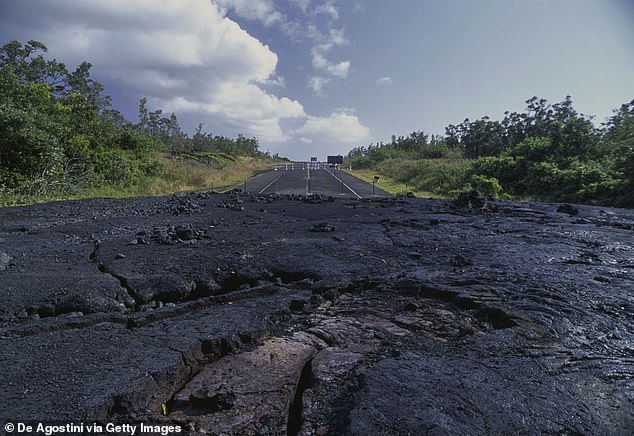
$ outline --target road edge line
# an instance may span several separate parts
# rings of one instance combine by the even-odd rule
[[[349,190],[359,199],[362,199],[362,197],[346,184],[343,180],[336,176],[329,170],[325,168],[324,168],[326,172],[327,172],[340,182]]]
[[[261,190],[257,193],[260,194],[261,194],[266,190],[272,185],[284,176],[284,174],[281,175],[275,179]]]

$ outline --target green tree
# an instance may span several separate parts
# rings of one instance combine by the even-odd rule
[[[18,40],[12,40],[4,45],[0,50],[0,65],[10,67],[22,83],[28,84],[48,82],[55,89],[58,79],[60,83],[63,82],[66,71],[65,66],[54,61],[46,61],[42,54],[48,51],[47,46],[38,41],[32,40],[23,45]]]
[[[92,66],[89,62],[84,61],[71,73],[67,77],[67,85],[66,94],[79,94],[85,97],[88,105],[96,112],[101,112],[112,105],[110,96],[104,94],[104,88],[102,84],[90,78],[90,70]]]
[[[446,128],[447,142],[450,147],[461,149],[466,157],[475,158],[482,156],[495,156],[500,154],[504,149],[506,145],[504,128],[498,121],[492,121],[486,116],[473,122],[467,119],[458,126],[450,125]]]
[[[618,173],[621,183],[615,187],[617,198],[615,202],[621,206],[634,207],[634,99],[629,102],[622,105],[619,109],[615,110],[613,115],[604,126],[604,146],[612,152],[614,169]]]
[[[614,179],[609,168],[602,163],[585,158],[582,154],[571,157],[561,153],[551,138],[528,138],[512,148],[505,151],[498,157],[483,157],[477,160],[473,167],[473,173],[477,176],[497,179],[504,190],[512,195],[554,201],[586,202],[593,203],[609,203],[609,199],[606,195],[614,184]]]
[[[0,69],[0,175],[2,182],[9,186],[16,186],[28,179],[32,180],[46,178],[57,174],[62,170],[63,154],[63,139],[68,135],[67,118],[68,114],[62,107],[55,105],[49,83],[33,84],[22,84],[11,67]]]

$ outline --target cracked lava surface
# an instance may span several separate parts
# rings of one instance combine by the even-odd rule
[[[185,434],[363,434],[632,434],[634,430],[634,211],[584,206],[561,208],[558,204],[493,202],[474,208],[443,200],[407,199],[337,200],[324,196],[278,195],[256,196],[236,192],[229,194],[194,193],[180,196],[118,200],[81,200],[0,210],[0,389],[4,403],[0,413],[4,421],[57,421],[138,422],[181,426]]]

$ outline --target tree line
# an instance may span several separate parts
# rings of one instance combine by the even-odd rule
[[[148,177],[161,175],[162,165],[154,157],[157,152],[173,153],[222,153],[234,156],[262,156],[257,139],[240,135],[235,139],[204,132],[202,123],[191,137],[182,131],[176,115],[164,116],[161,110],[149,110],[146,98],[141,99],[139,106],[139,120],[133,124],[111,105],[111,97],[106,94],[103,85],[90,77],[91,64],[85,61],[71,71],[64,63],[44,57],[47,50],[46,44],[32,40],[24,44],[14,40],[0,47],[0,194],[20,192],[29,195],[42,195],[53,191],[61,193],[102,185],[123,186],[135,184]]]
[[[613,111],[613,116],[597,128],[592,117],[581,114],[574,109],[571,97],[567,96],[562,102],[556,104],[534,97],[526,101],[526,109],[522,112],[506,112],[501,122],[486,116],[474,121],[466,119],[460,124],[447,126],[444,136],[430,136],[420,131],[401,137],[392,136],[392,142],[353,148],[347,157],[357,165],[369,167],[390,159],[419,159],[458,158],[469,159],[471,163],[466,178],[461,183],[479,186],[493,194],[550,201],[579,202],[634,207],[634,99]]]
[[[163,149],[172,153],[223,153],[236,156],[248,156],[255,157],[260,156],[258,139],[254,138],[247,138],[240,133],[236,139],[204,132],[204,123],[200,123],[191,137],[182,131],[176,115],[172,113],[169,117],[162,116],[162,110],[149,111],[147,107],[147,98],[141,98],[139,105],[138,116],[139,120],[137,124],[132,126],[136,131],[152,139]]]

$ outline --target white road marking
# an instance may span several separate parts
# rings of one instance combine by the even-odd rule
[[[272,185],[276,182],[283,177],[283,173],[282,175],[274,180],[261,190],[257,193],[260,194],[261,194],[266,190]]]
[[[334,175],[331,171],[325,168],[324,168],[326,172],[327,172],[340,182],[357,197],[359,199],[363,198],[338,177]]]

